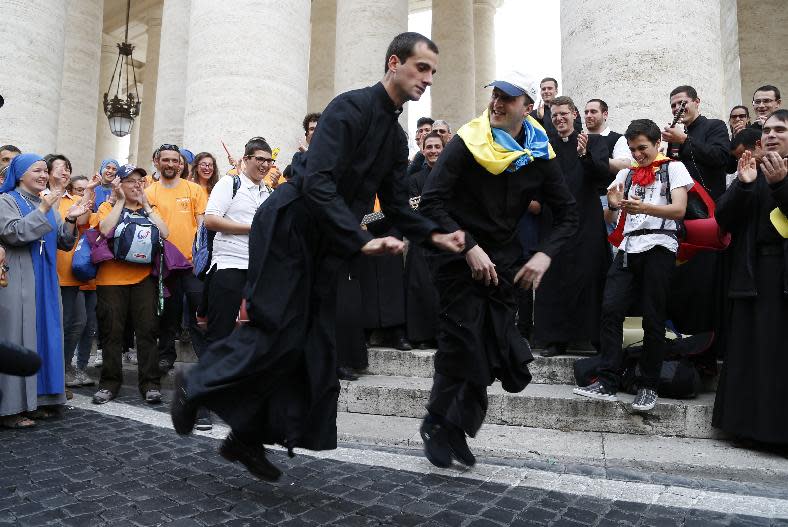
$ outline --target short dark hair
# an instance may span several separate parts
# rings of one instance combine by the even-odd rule
[[[540,82],[540,87],[544,82],[551,81],[554,83],[556,90],[558,87],[558,82],[555,78],[549,77],[544,77]]]
[[[780,101],[781,97],[780,91],[776,86],[770,85],[765,85],[756,89],[754,93],[753,94],[753,101],[755,97],[755,93],[759,91],[773,91],[775,94],[775,98]]]
[[[272,152],[272,149],[264,138],[259,136],[257,136],[250,139],[246,144],[244,148],[244,157],[253,155],[256,150],[262,150],[268,152]]]
[[[436,131],[432,131],[421,138],[421,147],[423,148],[425,144],[427,139],[432,138],[439,138],[443,146],[445,146],[445,140],[443,136],[439,133]]]
[[[415,48],[418,43],[425,43],[430,50],[435,53],[439,53],[438,47],[432,40],[421,34],[416,32],[405,32],[397,35],[390,43],[386,52],[384,73],[387,73],[389,69],[388,63],[389,59],[392,55],[396,55],[401,63],[406,62],[408,58],[413,55]]]
[[[81,175],[72,175],[67,185],[66,186],[66,190],[71,192],[73,188],[73,184],[78,181],[83,180],[88,181],[88,180],[87,176],[83,175],[79,174]]]
[[[641,135],[645,136],[652,144],[656,144],[661,139],[661,131],[658,125],[653,121],[649,119],[636,119],[631,122],[624,135],[627,140],[632,140]]]
[[[746,106],[742,105],[737,105],[733,107],[732,107],[730,111],[729,112],[729,117],[732,112],[737,109],[742,109],[744,110],[747,117],[749,120],[750,115],[749,110]]]
[[[568,96],[559,96],[550,101],[550,106],[552,107],[564,105],[568,105],[572,111],[577,112],[577,108],[575,104],[572,99]]]
[[[11,144],[6,144],[8,145],[4,145],[0,146],[0,151],[5,151],[14,152],[20,154],[21,154],[21,150],[17,147],[16,146]]]
[[[305,133],[308,133],[308,127],[311,122],[318,122],[321,116],[321,112],[313,112],[307,114],[304,118],[302,122],[302,126]]]
[[[419,128],[425,124],[433,125],[434,124],[434,120],[427,116],[423,116],[425,117],[420,117],[417,121],[417,128]]]
[[[680,93],[686,93],[691,99],[696,100],[698,99],[698,95],[696,90],[692,86],[686,85],[682,85],[673,89],[670,93],[670,98]]]
[[[774,111],[767,117],[766,121],[774,117],[783,122],[788,123],[788,109],[782,109],[782,108]]]
[[[44,161],[46,162],[47,166],[47,171],[51,172],[54,162],[58,160],[64,161],[70,172],[73,171],[71,162],[67,157],[61,154],[49,154],[44,157]]]
[[[755,148],[757,142],[761,140],[762,135],[760,129],[750,127],[746,127],[741,130],[732,138],[730,151],[733,152],[740,146],[742,146],[746,149],[750,149]]]
[[[600,109],[603,113],[608,111],[608,106],[606,102],[602,100],[597,98],[593,98],[588,101],[587,104],[594,102],[595,102],[599,103]]]

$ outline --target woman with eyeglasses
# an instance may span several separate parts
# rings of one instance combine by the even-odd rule
[[[218,166],[215,158],[211,153],[205,152],[201,152],[195,157],[194,164],[192,171],[192,182],[199,184],[205,193],[206,199],[210,196],[211,192],[219,179]]]
[[[64,373],[63,334],[56,259],[57,250],[69,250],[73,247],[77,233],[77,220],[89,210],[84,204],[73,204],[61,216],[55,207],[61,196],[57,190],[44,194],[50,176],[44,158],[31,153],[17,156],[8,168],[6,178],[0,189],[0,242],[6,250],[5,263],[8,267],[8,286],[0,289],[0,335],[13,343],[35,351],[42,359],[42,366],[36,375],[28,377],[0,375],[0,426],[8,428],[28,428],[36,425],[35,420],[59,415],[61,404],[66,403]]]
[[[751,126],[751,123],[749,110],[746,106],[738,105],[732,108],[730,112],[728,124],[731,132],[731,139],[738,133],[745,128]]]

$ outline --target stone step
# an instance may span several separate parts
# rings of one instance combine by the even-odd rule
[[[523,392],[516,394],[506,393],[497,382],[488,388],[489,401],[486,422],[492,424],[534,427],[570,431],[607,432],[706,438],[718,437],[711,425],[714,394],[705,393],[693,400],[677,400],[660,398],[655,409],[646,414],[632,412],[629,404],[634,397],[621,393],[619,402],[597,401],[572,394],[573,385],[530,384]],[[420,418],[424,415],[431,385],[431,379],[417,377],[369,375],[354,382],[342,381],[339,403],[339,411],[354,413]]]
[[[373,375],[415,377],[432,378],[434,370],[433,365],[435,350],[424,350],[402,351],[391,348],[379,347],[373,347],[368,350],[369,365],[368,372]],[[585,356],[589,356],[590,352],[573,351],[569,354],[550,358],[541,357],[534,351],[535,358],[533,362],[528,365],[533,378],[532,382],[536,384],[571,384],[575,382],[573,371],[574,361]]]

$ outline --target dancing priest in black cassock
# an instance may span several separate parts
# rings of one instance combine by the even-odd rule
[[[463,126],[447,145],[429,176],[420,201],[420,212],[449,231],[465,230],[465,255],[432,254],[430,263],[440,300],[438,343],[433,384],[421,432],[427,457],[433,465],[445,467],[454,459],[471,466],[476,460],[467,445],[465,435],[476,436],[487,411],[487,388],[497,377],[508,392],[520,392],[532,380],[527,364],[533,360],[527,341],[521,337],[515,325],[517,305],[516,286],[537,287],[550,263],[578,226],[575,203],[564,181],[543,128],[529,115],[536,95],[536,89],[520,74],[512,73],[491,84],[494,88],[489,106],[480,117]],[[555,227],[526,264],[517,233],[518,222],[537,193],[553,210]]]
[[[192,431],[197,407],[204,406],[218,414],[232,428],[219,453],[228,460],[242,462],[255,477],[275,481],[282,473],[265,456],[264,444],[281,443],[291,454],[294,447],[319,450],[336,448],[336,417],[339,388],[334,344],[337,274],[342,262],[359,253],[371,255],[401,253],[405,244],[394,238],[374,238],[360,227],[360,220],[376,192],[390,222],[416,243],[430,243],[437,248],[459,252],[464,244],[463,232],[447,234],[433,222],[417,214],[408,205],[406,172],[408,140],[398,121],[403,102],[419,99],[431,82],[437,63],[437,47],[427,38],[414,32],[397,35],[388,48],[383,80],[374,86],[341,94],[326,107],[306,155],[294,166],[292,179],[278,188],[255,215],[250,234],[250,266],[245,296],[250,323],[235,330],[231,336],[213,345],[190,371],[177,373],[171,411],[175,431],[182,435]]]
[[[717,388],[712,424],[732,436],[778,447],[785,456],[788,452],[788,386],[784,374],[788,369],[788,158],[788,110],[777,110],[764,122],[761,142],[766,153],[757,168],[754,156],[748,151],[743,154],[738,165],[737,177],[717,202],[716,217],[720,225],[732,234],[732,244],[728,250],[731,264],[731,277],[726,293],[731,302],[729,325],[730,329],[726,341],[725,357]]]
[[[611,262],[603,213],[598,194],[598,188],[609,185],[614,180],[608,169],[608,148],[602,136],[579,134],[573,129],[573,120],[578,111],[570,97],[562,96],[553,99],[551,115],[557,134],[549,137],[568,186],[577,203],[579,218],[579,228],[552,264],[535,296],[533,341],[544,348],[542,356],[555,356],[564,353],[570,343],[590,343],[597,348],[599,341],[601,308],[605,277]],[[555,227],[544,224],[552,212],[549,207],[543,207],[543,237]]]

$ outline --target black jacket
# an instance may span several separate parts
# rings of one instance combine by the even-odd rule
[[[704,116],[700,115],[687,127],[686,132],[688,136],[687,140],[679,146],[677,159],[683,162],[693,179],[701,183],[709,192],[712,198],[717,199],[725,190],[726,176],[730,153],[730,140],[726,124],[718,119],[709,119]],[[669,144],[668,149],[669,153],[673,151],[674,144]]]

